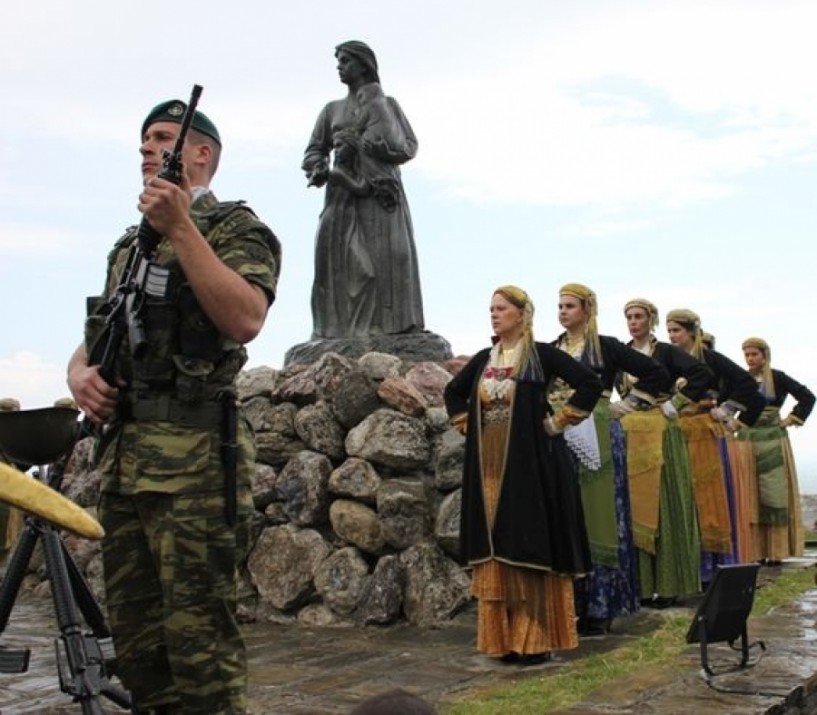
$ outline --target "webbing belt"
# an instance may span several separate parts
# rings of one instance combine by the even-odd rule
[[[121,410],[121,420],[126,421],[166,421],[181,425],[214,428],[220,426],[223,414],[223,406],[217,402],[206,402],[194,404],[181,403],[171,395],[156,395],[149,398],[131,398],[124,403]]]

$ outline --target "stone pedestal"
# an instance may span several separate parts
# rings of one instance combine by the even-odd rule
[[[313,364],[323,355],[329,352],[334,352],[349,358],[357,358],[369,352],[379,352],[394,355],[408,362],[421,362],[425,361],[442,362],[453,357],[450,344],[440,336],[428,331],[388,335],[379,335],[357,338],[318,339],[295,345],[286,352],[284,359],[284,367],[296,364]]]

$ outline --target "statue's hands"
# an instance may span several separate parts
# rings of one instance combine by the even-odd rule
[[[319,188],[325,185],[327,181],[329,172],[327,164],[324,162],[316,163],[307,174],[307,187],[314,186]]]
[[[363,152],[371,156],[380,157],[388,156],[389,150],[388,144],[384,138],[380,137],[375,141],[374,141],[364,136],[360,141],[360,147]]]

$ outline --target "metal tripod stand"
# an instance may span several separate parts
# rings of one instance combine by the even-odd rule
[[[108,680],[115,661],[109,629],[104,616],[89,587],[63,542],[58,528],[45,520],[29,515],[0,584],[0,636],[4,632],[35,547],[41,537],[54,608],[60,635],[54,640],[60,689],[74,698],[86,715],[105,715],[99,697],[105,697],[125,709],[130,708],[130,694]],[[0,449],[17,463],[41,465],[37,477],[59,493],[65,469],[80,435],[77,410],[54,406],[49,408],[0,414]],[[11,649],[0,647],[0,673],[22,673],[28,669],[30,649]],[[82,618],[89,629],[84,632]]]

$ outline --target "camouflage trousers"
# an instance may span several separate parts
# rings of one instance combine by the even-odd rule
[[[116,672],[133,698],[134,708],[181,714],[237,714],[246,712],[247,668],[245,646],[236,617],[237,567],[247,554],[249,528],[248,495],[240,499],[238,526],[228,528],[224,516],[224,501],[222,493],[174,494],[147,492],[129,496],[103,492],[100,499],[99,518],[107,534],[102,542],[108,615],[117,656]]]

